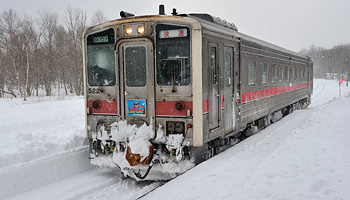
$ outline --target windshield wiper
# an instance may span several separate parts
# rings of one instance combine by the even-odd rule
[[[98,82],[97,77],[98,73],[97,73],[92,76],[93,80],[96,84],[97,87],[100,92],[103,92],[103,90],[100,86]]]

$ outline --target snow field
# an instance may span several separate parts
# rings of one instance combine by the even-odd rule
[[[334,81],[316,80],[314,84],[326,87],[315,88],[315,94],[322,93],[318,97],[313,99],[313,103],[309,108],[295,112],[253,136],[198,166],[147,195],[144,199],[237,199],[244,200],[257,199],[261,200],[288,199],[318,200],[323,199],[348,199],[350,195],[348,188],[350,184],[350,155],[349,151],[350,141],[350,125],[349,121],[350,115],[350,100],[348,96],[350,89],[342,86],[344,97],[340,98],[338,84]]]

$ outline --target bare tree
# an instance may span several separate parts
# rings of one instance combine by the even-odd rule
[[[14,10],[10,9],[11,10],[5,11],[3,12],[2,17],[0,20],[0,25],[1,29],[0,34],[0,47],[4,52],[4,53],[8,58],[10,61],[14,71],[15,75],[15,79],[17,84],[17,89],[19,90],[21,97],[23,94],[22,90],[21,86],[22,86],[21,82],[22,76],[19,63],[20,58],[20,54],[19,52],[21,48],[20,46],[21,44],[19,40],[20,30],[22,21]]]
[[[55,53],[56,49],[54,45],[55,35],[59,25],[58,16],[59,15],[55,12],[50,10],[44,9],[43,8],[40,12],[41,24],[41,28],[43,31],[43,37],[44,41],[43,46],[45,56],[43,61],[44,65],[44,67],[42,70],[43,74],[44,86],[46,93],[47,96],[51,96],[52,88],[54,82],[55,84],[56,78],[56,73],[57,71],[55,67],[55,63],[58,58],[56,57]]]
[[[32,18],[28,16],[24,15],[23,20],[22,31],[21,33],[22,43],[24,46],[26,58],[25,77],[25,84],[24,101],[26,101],[26,97],[31,95],[31,90],[30,81],[32,82],[30,79],[30,74],[31,66],[33,62],[33,57],[36,57],[35,53],[38,48],[40,42],[40,38],[42,34],[41,30],[38,31],[38,33],[35,31],[34,22]]]
[[[69,83],[73,92],[74,90],[77,95],[81,95],[83,92],[83,77],[82,68],[83,64],[82,57],[82,42],[81,38],[87,22],[87,17],[86,13],[79,8],[75,8],[67,7],[66,14],[66,20],[65,22],[69,40],[68,46],[69,52],[68,56],[70,73],[70,79]]]
[[[107,18],[104,14],[102,10],[97,10],[97,11],[93,13],[91,21],[91,25],[95,25],[103,23],[109,20]]]
[[[5,87],[5,67],[2,63],[2,61],[4,58],[4,56],[1,49],[0,50],[0,91],[4,91]],[[3,96],[3,92],[0,92],[0,98],[4,97]]]

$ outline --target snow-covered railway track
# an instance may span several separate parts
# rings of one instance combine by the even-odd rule
[[[0,169],[0,199],[6,198],[15,195],[52,183],[83,172],[92,169],[92,167],[88,161],[89,150],[87,146],[82,147],[78,148],[42,158],[31,161],[31,162],[19,164],[18,165]]]
[[[143,196],[147,193],[164,184],[164,182],[137,182],[132,179],[125,179],[118,168],[111,169],[101,168],[97,168],[89,163],[89,151],[88,147],[82,147],[76,149],[33,161],[29,163],[22,164],[15,167],[0,170],[0,195],[0,199],[14,200],[23,199],[47,199],[53,200],[58,199],[67,199],[71,200],[80,199],[100,199],[101,191],[103,195],[109,195],[118,199],[135,199]]]
[[[325,84],[322,82],[317,82],[317,85],[314,90],[314,95],[312,96],[312,100],[313,100],[319,96],[321,94],[322,94],[325,89]]]

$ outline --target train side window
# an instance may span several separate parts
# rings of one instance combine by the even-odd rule
[[[282,82],[284,77],[283,76],[284,69],[284,65],[280,65],[282,66],[279,66],[279,74],[278,72],[279,76],[279,82]]]
[[[289,76],[291,82],[292,81],[294,80],[294,67],[290,67],[290,78]]]
[[[216,67],[217,69],[216,64],[217,63],[216,59],[217,61],[216,56],[216,47],[211,47],[211,61],[212,75],[213,77],[212,78],[213,84],[217,84],[217,72]]]
[[[256,81],[256,63],[252,61],[249,61],[248,66],[248,85],[255,85]]]
[[[276,82],[276,64],[272,64],[271,67],[271,81],[272,83]]]
[[[296,67],[295,74],[295,80],[299,80],[299,67]]]
[[[289,81],[289,71],[290,67],[288,66],[286,66],[285,69],[285,77],[286,81]]]
[[[268,66],[267,63],[261,63],[262,75],[262,83],[266,83],[265,84],[267,83],[267,77],[268,79],[267,74],[267,70]]]

